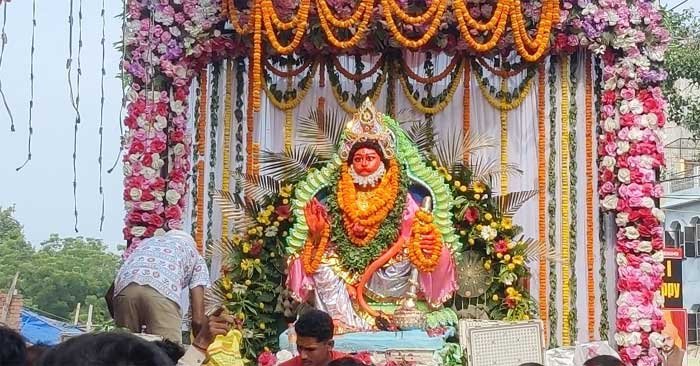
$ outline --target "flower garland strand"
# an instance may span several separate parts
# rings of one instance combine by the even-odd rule
[[[220,98],[219,93],[220,81],[220,77],[222,66],[221,62],[218,62],[213,65],[212,72],[212,86],[211,97],[210,116],[209,139],[210,143],[209,170],[209,177],[207,187],[208,202],[207,203],[207,220],[206,243],[207,248],[213,243],[213,236],[212,232],[213,226],[213,220],[214,192],[216,188],[217,146],[217,136],[219,124],[219,114]]]
[[[538,112],[538,149],[537,153],[538,167],[538,238],[541,245],[546,245],[547,236],[546,219],[546,181],[547,177],[545,152],[546,148],[545,103],[545,85],[546,81],[545,66],[543,62],[538,68],[538,93],[537,98]],[[547,334],[547,260],[546,250],[543,250],[539,260],[539,290],[538,294],[539,304],[539,313],[545,327],[544,334]]]
[[[256,76],[255,71],[255,63],[249,60],[248,79],[248,100],[246,104],[246,175],[253,175],[254,169],[254,126],[255,106],[254,108],[255,94],[254,89],[257,87],[255,81]]]
[[[423,16],[415,17],[410,17],[397,5],[395,0],[380,0],[381,7],[386,24],[390,33],[399,44],[409,49],[415,50],[427,44],[437,34],[443,15],[447,9],[448,1],[433,1]],[[433,12],[434,14],[430,23],[418,39],[411,39],[405,36],[401,30],[397,25],[394,18],[394,14],[397,14],[402,20],[414,22],[421,21],[420,23],[415,23],[413,25],[423,23]]]
[[[105,65],[105,57],[106,53],[105,48],[106,41],[105,30],[106,25],[105,12],[105,0],[101,0],[101,7],[100,15],[101,23],[101,57],[100,80],[100,102],[99,127],[98,131],[99,137],[99,155],[98,159],[99,179],[99,186],[98,190],[100,197],[101,208],[100,221],[100,232],[102,231],[105,218],[105,200],[103,182],[103,137],[104,115],[105,93],[104,84],[106,72]],[[29,112],[30,122],[30,128],[29,145],[31,148],[31,121],[33,102],[33,84],[34,30],[36,22],[35,11],[35,4],[36,0],[33,0],[33,23],[31,53],[32,57],[31,64],[31,87],[30,108]],[[28,161],[31,157],[31,150],[29,150]]]
[[[426,115],[435,115],[443,111],[452,101],[453,97],[463,78],[462,75],[465,71],[462,65],[463,60],[460,60],[450,74],[450,80],[445,88],[435,97],[425,97],[421,98],[418,91],[413,88],[413,84],[404,72],[399,72],[398,77],[403,93],[411,105],[414,110]],[[430,77],[425,79],[429,81],[435,78]]]
[[[578,114],[577,101],[577,87],[578,83],[577,76],[579,60],[578,54],[570,55],[569,70],[569,112],[568,116],[569,122],[569,164],[570,186],[569,196],[570,212],[570,249],[569,266],[574,273],[576,266],[577,244],[577,229],[578,225],[577,208],[577,183],[578,179],[577,168],[577,136],[576,134]],[[577,280],[575,275],[569,276],[570,300],[569,325],[572,342],[576,342],[578,333],[577,318]]]
[[[470,119],[471,109],[471,102],[470,97],[471,93],[470,89],[471,77],[471,69],[469,61],[465,61],[464,64],[463,96],[463,136],[469,136],[471,131],[471,123]],[[465,148],[463,159],[466,163],[469,159],[469,151]]]
[[[234,75],[233,74],[233,59],[226,60],[225,81],[226,87],[224,105],[224,115],[223,158],[222,190],[225,192],[230,192],[230,176],[232,175],[231,168],[231,133],[233,121],[232,112]],[[222,214],[222,235],[225,239],[229,234],[229,222]]]
[[[237,176],[241,176],[243,173],[245,158],[243,153],[244,145],[244,114],[243,110],[244,104],[245,83],[244,76],[246,72],[245,58],[241,56],[236,58],[236,69],[235,73],[236,81],[236,102],[234,115],[236,119],[235,154],[235,171]],[[235,192],[238,197],[242,192],[242,187],[238,184],[236,183]]]
[[[500,172],[501,170],[500,179],[500,195],[506,195],[508,191],[508,175],[506,175],[508,163],[508,109],[504,108],[500,109]],[[500,85],[501,94],[505,94],[507,90],[507,78],[501,78],[501,87]]]
[[[501,87],[497,90],[495,86],[490,85],[488,79],[485,75],[483,67],[477,62],[472,59],[472,68],[474,69],[480,90],[487,101],[491,106],[500,110],[512,110],[518,108],[529,94],[531,89],[532,80],[536,74],[536,66],[532,66],[527,69],[527,74],[515,88],[511,92]],[[500,79],[507,79],[507,77],[500,77]],[[503,75],[507,75],[507,73],[499,73]]]
[[[409,259],[421,273],[430,273],[435,269],[440,259],[443,246],[440,232],[437,229],[432,223],[433,219],[431,213],[421,210],[416,212],[415,219],[411,228],[411,238],[408,244],[408,255]],[[432,236],[434,239],[430,246],[426,246],[422,245],[422,241],[424,236]]]
[[[317,10],[320,25],[326,36],[326,40],[334,47],[341,49],[348,49],[353,48],[358,45],[368,31],[373,12],[374,0],[361,0],[356,9],[350,17],[342,21],[334,15],[328,4],[328,0],[316,0]],[[331,25],[338,28],[342,28],[349,31],[351,27],[355,27],[355,32],[351,35],[349,39],[342,41],[334,34],[334,30]]]
[[[592,134],[594,133],[593,128],[593,73],[590,53],[586,53],[584,70],[585,76],[585,139],[586,161],[585,171],[586,181],[586,236],[587,282],[588,330],[589,338],[593,338],[595,327],[595,304],[594,257],[594,224],[593,201],[595,199],[593,188],[593,141]]]
[[[328,60],[325,66],[329,80],[331,84],[331,89],[338,105],[347,113],[352,115],[357,112],[357,107],[349,104],[348,101],[351,98],[348,92],[343,90],[340,81],[340,77],[331,60]],[[379,98],[383,86],[387,79],[386,65],[385,63],[381,69],[380,67],[380,73],[375,81],[366,93],[362,93],[356,92],[352,99],[359,100],[361,104],[366,98],[370,98],[370,99],[374,105]]]
[[[31,148],[32,144],[33,128],[32,124],[33,120],[34,94],[35,39],[37,21],[36,12],[36,0],[32,0],[32,27],[30,53],[30,72],[29,76],[30,82],[30,92],[28,116],[28,134],[27,157],[25,161],[15,171],[19,171],[27,165],[31,159]],[[100,154],[98,159],[99,163],[100,177],[100,191],[102,206],[101,212],[100,231],[102,230],[102,225],[104,221],[104,197],[102,185],[102,127],[100,127]],[[103,117],[104,95],[104,27],[104,0],[103,0],[102,21],[103,36],[102,41],[103,54],[102,61],[102,65],[103,73],[101,79],[102,90],[101,109],[100,126],[102,126]]]
[[[562,273],[562,346],[569,346],[571,343],[571,325],[569,321],[570,313],[570,284],[569,280],[571,276],[570,259],[570,245],[571,241],[570,224],[570,208],[569,204],[570,190],[570,150],[569,111],[569,79],[567,76],[569,73],[569,61],[568,56],[563,56],[560,67],[561,81],[561,128],[561,136],[560,140],[561,146],[561,162],[560,166],[561,188],[560,206],[561,212],[561,232],[560,237],[561,245]]]
[[[209,83],[208,76],[208,69],[204,68],[200,73],[199,82],[200,89],[199,100],[199,116],[197,130],[197,148],[198,152],[197,163],[197,193],[196,206],[197,216],[196,233],[195,237],[199,252],[201,253],[204,247],[205,234],[204,221],[204,206],[205,202],[204,198],[205,166],[204,159],[206,126],[208,111],[208,103],[209,99],[208,94]]]
[[[198,173],[199,166],[198,162],[200,157],[198,153],[197,145],[202,142],[201,141],[202,136],[198,127],[195,130],[193,153],[192,158],[192,188],[191,192],[192,196],[192,200],[190,206],[192,220],[191,227],[191,235],[197,242],[198,236],[198,221],[199,217],[198,210],[198,199],[200,187],[198,182],[199,171]],[[202,73],[200,73],[197,80],[197,85],[195,91],[195,98],[199,102],[202,88],[201,77]],[[200,115],[200,102],[194,103],[193,120],[198,122]]]
[[[556,219],[557,207],[556,199],[557,191],[557,176],[556,172],[557,158],[557,107],[556,100],[557,86],[556,61],[555,56],[550,56],[549,61],[549,75],[548,79],[549,89],[549,148],[548,171],[548,236],[549,250],[557,252],[557,217]],[[558,335],[558,313],[557,290],[558,281],[557,276],[557,263],[554,261],[550,261],[548,279],[549,277],[549,308],[548,312],[549,326],[549,348],[555,348],[559,346]]]
[[[600,323],[598,332],[601,340],[608,340],[608,333],[610,326],[608,315],[609,310],[608,303],[607,280],[607,273],[606,269],[607,263],[606,254],[606,239],[605,218],[603,210],[599,207],[598,217],[599,229],[598,235],[600,246],[599,250],[600,260],[600,268],[598,272],[600,277],[599,288],[599,300],[601,307],[599,323]],[[601,111],[602,81],[602,69],[600,59],[595,64],[595,71],[596,79],[594,84],[596,97],[595,106],[595,116],[600,116]],[[597,141],[600,134],[600,127],[596,127],[596,139]]]

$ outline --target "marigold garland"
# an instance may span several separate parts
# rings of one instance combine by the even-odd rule
[[[311,275],[315,273],[319,268],[329,243],[330,235],[330,229],[328,225],[326,225],[323,230],[319,241],[317,245],[310,240],[307,240],[301,255],[303,267],[306,274]]]
[[[584,69],[585,75],[585,138],[586,160],[585,172],[586,178],[586,240],[587,270],[588,328],[589,338],[592,338],[595,330],[595,304],[594,257],[594,224],[593,201],[595,198],[593,188],[593,140],[592,136],[593,132],[593,84],[591,55],[587,53],[585,57],[585,65]]]
[[[427,21],[431,18],[434,18],[434,15],[438,12],[440,4],[446,1],[432,1],[427,9],[420,15],[414,16],[410,15],[405,11],[401,7],[396,0],[381,0],[381,6],[387,6],[391,10],[391,14],[397,15],[401,22],[411,25],[421,25]]]
[[[253,139],[254,127],[254,102],[255,94],[253,89],[255,84],[254,77],[250,77],[254,74],[254,64],[251,60],[249,63],[249,80],[248,99],[246,109],[246,172],[249,176],[253,174],[254,152]]]
[[[549,87],[549,158],[547,164],[548,168],[548,181],[547,185],[548,201],[547,214],[548,212],[548,242],[550,251],[557,251],[557,200],[557,176],[556,172],[557,160],[557,106],[556,102],[557,90],[556,80],[557,81],[555,60],[554,56],[550,56],[548,81]],[[559,305],[557,301],[557,292],[558,280],[557,263],[550,260],[548,277],[549,281],[549,287],[548,308],[549,348],[554,348],[559,347],[558,336],[558,311]]]
[[[293,109],[284,110],[285,117],[284,128],[284,146],[286,150],[290,150],[292,146],[293,136]]]
[[[446,78],[463,60],[463,56],[459,55],[455,55],[450,59],[450,63],[446,66],[444,70],[437,75],[428,77],[423,77],[415,73],[412,69],[406,62],[406,57],[400,57],[399,61],[401,65],[401,71],[409,78],[422,84],[434,83],[439,82]]]
[[[408,244],[408,257],[420,272],[427,273],[432,272],[439,262],[443,246],[440,233],[432,222],[433,219],[431,214],[421,209],[416,212],[415,218],[412,224],[411,239]],[[429,248],[424,247],[422,243],[424,236],[432,236],[434,239]]]
[[[384,54],[380,58],[368,71],[360,73],[355,73],[351,72],[342,66],[340,62],[339,57],[330,56],[334,67],[338,72],[348,79],[358,82],[368,78],[375,74],[379,68],[385,65],[386,57]]]
[[[199,118],[197,122],[197,136],[204,137],[206,128],[206,122],[208,113],[207,105],[208,107],[208,97],[207,93],[208,89],[207,68],[203,68],[200,72],[199,79],[199,86],[200,90],[199,99],[199,112],[200,110]],[[202,156],[205,152],[205,144],[201,141],[197,141],[197,151],[198,155]]]
[[[546,139],[545,116],[545,69],[544,64],[540,64],[538,68],[538,93],[537,97],[538,111],[538,193],[538,239],[542,245],[546,245],[546,180],[547,178],[545,154]],[[547,334],[547,260],[546,251],[542,251],[539,260],[539,310],[540,316],[543,321],[544,333]]]
[[[500,174],[500,194],[505,195],[508,191],[508,175],[506,174],[508,162],[508,110],[501,107],[500,112],[500,167],[502,174]],[[501,81],[501,92],[504,93],[507,88],[507,79],[503,78]]]
[[[570,189],[570,181],[569,174],[570,170],[569,139],[569,80],[567,76],[569,73],[569,61],[568,57],[564,56],[561,63],[561,140],[561,163],[560,167],[561,181],[561,195],[560,200],[561,216],[560,220],[561,224],[561,235],[560,240],[561,244],[562,274],[562,345],[567,346],[571,345],[569,316],[570,304],[570,289],[568,280],[571,276],[570,259],[570,209],[569,205]]]
[[[333,46],[340,49],[347,49],[355,47],[363,38],[368,29],[372,15],[374,0],[362,0],[358,7],[351,17],[345,20],[339,20],[332,12],[326,0],[316,0],[319,22],[326,36],[327,41]],[[348,28],[352,26],[356,26],[356,31],[349,39],[342,41],[337,38],[334,33],[331,25],[340,28]]]
[[[393,207],[399,190],[399,169],[396,162],[392,160],[381,182],[369,193],[358,191],[346,164],[341,167],[340,179],[338,183],[337,202],[342,211],[344,227],[352,244],[362,247],[366,245],[375,238],[381,225]],[[365,236],[357,237],[353,229],[354,225],[360,225],[365,228]]]
[[[498,1],[494,14],[489,22],[485,24],[474,21],[470,14],[465,2],[461,0],[457,0],[453,2],[454,14],[457,20],[458,26],[460,33],[468,46],[478,53],[485,53],[496,47],[499,41],[505,32],[509,13],[512,6],[511,0],[502,0]],[[471,29],[475,29],[484,31],[488,30],[491,34],[489,40],[484,43],[477,41],[471,33]]]
[[[240,18],[238,10],[235,5],[235,0],[223,0],[222,4],[224,8],[223,11],[225,15],[228,15],[229,21],[232,25],[234,29],[238,34],[243,35],[248,34],[253,26],[253,22],[254,18],[253,16],[250,17],[246,25],[240,25]]]
[[[514,4],[510,14],[510,21],[516,48],[519,54],[525,61],[532,62],[538,61],[545,53],[549,46],[550,35],[554,24],[558,23],[560,9],[559,8],[559,1],[555,0],[543,0],[542,9],[539,22],[534,40],[530,38],[524,20],[524,15],[521,10],[520,0],[513,0]]]
[[[263,22],[261,2],[259,1],[254,1],[253,14],[252,12],[254,32],[253,33],[253,43],[251,51],[252,55],[250,62],[249,71],[250,87],[248,92],[251,96],[248,105],[253,107],[248,107],[251,113],[259,111],[260,105],[260,91],[262,83],[262,78],[261,74],[262,70],[262,32]],[[252,115],[250,117],[252,120]]]
[[[233,121],[232,111],[233,95],[233,60],[228,60],[226,64],[226,92],[224,104],[224,117],[223,160],[222,190],[225,192],[230,192],[231,161],[230,157],[231,153],[231,133]],[[227,219],[222,219],[222,236],[227,237],[229,230],[229,223]]]
[[[274,6],[272,0],[259,0],[261,3],[262,18],[266,31],[267,38],[275,51],[284,55],[292,53],[301,43],[306,32],[311,5],[311,0],[300,0],[299,9],[297,14],[293,16],[292,20],[285,22],[278,17]],[[290,30],[294,28],[294,34],[293,38],[287,46],[282,46],[277,36],[278,31]]]
[[[357,112],[357,108],[348,104],[348,99],[350,99],[348,92],[344,91],[340,82],[339,76],[334,67],[333,63],[330,61],[326,63],[326,68],[329,79],[331,83],[331,90],[339,106],[347,113],[352,115]],[[358,95],[355,99],[360,100],[360,104],[365,98],[369,98],[375,105],[381,93],[382,88],[385,83],[387,78],[387,73],[383,67],[375,82],[366,93]],[[385,68],[388,64],[384,64]]]
[[[308,69],[312,62],[314,62],[314,59],[310,57],[306,57],[303,62],[301,66],[295,69],[287,70],[282,70],[278,69],[271,63],[269,59],[266,58],[264,61],[265,70],[279,77],[284,78],[295,77],[299,75],[303,72]]]
[[[197,182],[199,183],[197,186],[197,207],[196,205],[197,212],[195,232],[195,238],[198,252],[202,253],[204,246],[204,193],[205,189],[204,185],[205,179],[205,165],[204,160],[199,160],[197,163]]]
[[[395,4],[394,0],[380,0],[380,2],[386,24],[391,34],[398,43],[410,49],[416,49],[425,45],[437,34],[443,15],[447,8],[448,1],[434,1],[432,5],[424,15],[427,20],[429,16],[430,9],[437,5],[437,9],[427,30],[425,30],[419,38],[414,40],[407,38],[397,26],[394,17],[394,11],[397,10],[404,16],[408,19],[414,20],[423,18],[423,16],[410,18]]]
[[[577,96],[577,87],[578,83],[577,76],[579,61],[579,57],[575,54],[570,56],[569,67],[569,112],[568,116],[569,122],[569,159],[570,193],[569,197],[570,211],[570,249],[569,267],[575,272],[577,255],[578,239],[578,197],[577,188],[578,184],[577,155],[577,123],[578,119]],[[569,325],[572,341],[575,342],[578,338],[578,319],[577,298],[578,288],[576,275],[568,277],[570,292],[570,300]]]
[[[495,108],[508,111],[515,109],[521,105],[530,92],[533,79],[536,73],[534,67],[529,68],[527,74],[516,88],[511,93],[505,88],[500,88],[498,92],[495,92],[495,88],[488,83],[488,79],[484,76],[484,72],[479,63],[473,61],[471,66],[475,69],[476,77],[480,91],[489,104]]]
[[[319,64],[315,62],[309,68],[307,73],[300,81],[297,89],[293,89],[283,93],[279,93],[275,88],[275,85],[270,82],[266,82],[264,89],[264,91],[269,101],[278,109],[283,111],[292,110],[299,106],[308,94],[313,84],[313,79]],[[265,73],[265,79],[270,80],[269,76]],[[277,94],[282,94],[280,98]]]
[[[499,69],[490,65],[483,57],[479,56],[475,57],[475,59],[482,67],[486,69],[493,74],[503,78],[508,78],[516,76],[522,72],[529,69],[533,67],[532,63],[522,62],[514,66],[510,65],[506,66],[505,64],[503,69]]]

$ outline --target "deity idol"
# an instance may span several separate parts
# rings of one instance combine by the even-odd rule
[[[306,237],[301,248],[291,251],[287,284],[296,300],[303,302],[313,299],[314,306],[330,314],[342,332],[376,329],[376,317],[384,317],[385,304],[398,304],[416,296],[431,308],[436,308],[451,297],[456,288],[453,252],[445,242],[431,211],[431,203],[435,199],[431,185],[421,181],[412,174],[409,164],[399,157],[396,133],[387,126],[382,115],[367,101],[345,128],[338,155],[327,186],[317,191],[297,212],[304,215],[296,218],[305,229]]]

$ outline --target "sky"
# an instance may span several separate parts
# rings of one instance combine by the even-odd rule
[[[121,87],[118,79],[120,54],[112,45],[121,38],[121,19],[115,17],[121,13],[122,0],[106,0],[105,84],[103,174],[105,209],[104,227],[100,231],[101,199],[99,193],[99,150],[101,47],[102,20],[100,16],[102,0],[83,0],[83,46],[81,58],[82,73],[80,95],[80,109],[82,120],[78,130],[77,147],[77,182],[78,234],[74,230],[73,199],[73,131],[75,116],[70,100],[66,67],[70,32],[68,21],[70,0],[37,0],[37,13],[32,154],[32,160],[19,173],[15,169],[24,162],[27,154],[28,120],[30,89],[30,50],[32,26],[32,0],[15,0],[8,4],[6,32],[8,41],[0,70],[0,79],[15,121],[16,132],[10,132],[10,121],[5,111],[0,106],[0,207],[15,206],[16,218],[23,224],[26,237],[33,245],[38,245],[54,232],[64,237],[77,235],[102,239],[112,249],[124,242],[121,234],[124,212],[121,195],[123,178],[120,161],[118,167],[110,174],[106,173],[115,160],[119,149]],[[74,59],[77,58],[77,7],[80,0],[73,0],[75,7],[76,23],[74,27]],[[690,0],[679,7],[700,9],[700,0]],[[678,5],[682,0],[663,0],[661,4]]]

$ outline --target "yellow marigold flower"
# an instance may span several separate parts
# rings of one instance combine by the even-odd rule
[[[476,200],[478,200],[482,197],[478,194],[474,194],[474,199]]]
[[[486,260],[484,263],[484,267],[486,270],[490,270],[491,268],[491,260]]]
[[[489,221],[493,219],[493,217],[491,213],[486,213],[484,216],[485,219]]]
[[[486,189],[486,187],[484,183],[480,182],[474,182],[473,186],[473,190],[477,193],[484,193]]]
[[[514,264],[519,265],[523,265],[524,261],[524,257],[520,255],[515,255],[517,256],[513,256],[512,261]]]
[[[459,180],[455,180],[454,182],[454,186],[457,188],[460,188],[462,184]]]
[[[447,174],[445,178],[448,182],[452,180],[453,179],[452,175],[448,174]]]
[[[495,229],[499,227],[497,226],[499,226],[497,222],[494,221],[490,223],[490,226]]]
[[[475,240],[472,238],[468,239],[468,241],[469,245],[473,245],[475,244]]]
[[[499,300],[499,296],[496,294],[495,293],[492,297],[493,302],[494,301],[498,301]]]
[[[228,291],[229,290],[232,288],[232,284],[231,280],[227,277],[224,277],[222,280],[222,286],[224,289]]]
[[[510,262],[507,266],[507,268],[511,271],[513,271],[515,268],[515,264],[511,263]]]
[[[460,192],[464,193],[465,192],[467,191],[467,186],[461,185],[463,186],[459,187]]]
[[[504,256],[504,260],[507,262],[508,261],[510,261],[511,257],[509,254],[505,254]]]
[[[233,298],[233,294],[230,292],[229,292],[225,294],[225,296],[228,300],[232,300]]]
[[[502,225],[504,229],[508,230],[512,228],[512,219],[509,217],[504,217],[502,220],[501,225]]]

